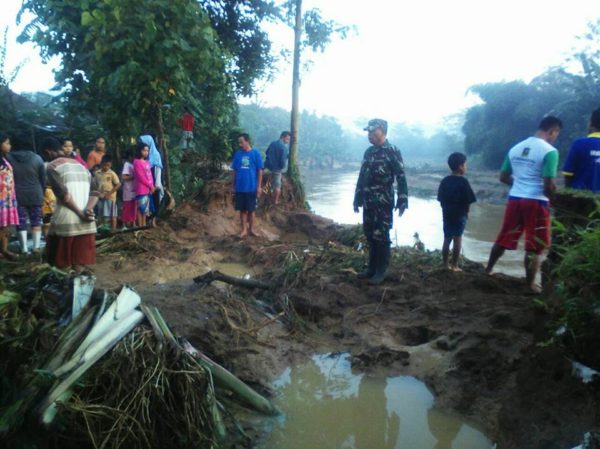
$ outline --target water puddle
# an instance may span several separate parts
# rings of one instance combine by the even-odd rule
[[[495,446],[482,432],[459,416],[434,409],[434,397],[424,384],[415,378],[406,376],[385,378],[375,378],[362,374],[352,374],[349,353],[339,354],[322,354],[313,356],[311,361],[303,365],[287,369],[275,383],[279,393],[276,402],[284,414],[274,425],[272,431],[261,447],[265,449],[444,449],[490,449]]]

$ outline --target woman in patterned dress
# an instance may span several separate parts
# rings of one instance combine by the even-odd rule
[[[7,260],[16,260],[16,255],[8,250],[9,227],[18,224],[19,220],[18,218],[17,205],[12,167],[6,158],[11,149],[10,139],[7,134],[0,133],[0,252]]]

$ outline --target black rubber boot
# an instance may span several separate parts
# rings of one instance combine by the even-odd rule
[[[376,271],[377,249],[377,245],[375,242],[371,241],[369,244],[368,269],[365,271],[357,273],[357,279],[368,279],[375,275]]]
[[[390,244],[387,242],[377,242],[376,274],[369,279],[369,283],[373,285],[378,285],[384,281],[386,272],[389,264],[390,252]]]

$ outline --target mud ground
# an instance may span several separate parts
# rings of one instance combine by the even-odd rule
[[[456,411],[480,424],[499,448],[567,449],[578,445],[584,432],[600,429],[600,389],[598,384],[585,385],[571,375],[570,362],[558,350],[537,345],[546,339],[544,310],[534,304],[536,297],[525,294],[524,280],[503,276],[486,276],[481,266],[466,262],[463,273],[452,273],[442,269],[439,255],[405,247],[394,252],[387,280],[381,286],[371,286],[354,278],[365,256],[343,243],[341,227],[326,219],[305,212],[272,205],[265,197],[256,218],[260,236],[239,240],[237,219],[224,185],[213,184],[202,202],[184,204],[155,229],[118,236],[101,245],[95,272],[102,287],[112,288],[124,283],[134,286],[146,301],[157,304],[174,330],[264,394],[272,394],[272,382],[286,367],[303,361],[316,352],[333,351],[350,352],[354,370],[388,376],[411,375],[423,380],[436,396],[438,408]],[[218,282],[203,286],[195,284],[191,279],[223,264],[238,264],[274,287],[270,290],[247,289]]]

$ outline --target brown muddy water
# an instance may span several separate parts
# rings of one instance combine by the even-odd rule
[[[305,175],[307,199],[313,211],[317,214],[331,219],[342,224],[362,224],[362,213],[353,213],[353,201],[358,172],[334,171],[322,172]],[[415,241],[415,232],[428,250],[441,249],[443,241],[442,214],[440,205],[436,198],[422,198],[409,196],[409,208],[402,217],[394,216],[394,227],[391,232],[391,240],[398,245],[413,245]],[[502,222],[504,211],[504,205],[475,203],[471,208],[469,218],[463,239],[463,255],[472,261],[485,263]],[[507,251],[496,266],[495,271],[518,277],[524,276],[523,262],[524,254],[522,247],[514,251]]]
[[[415,378],[407,376],[380,378],[352,372],[349,354],[345,353],[315,355],[305,364],[286,369],[274,385],[277,392],[276,403],[284,413],[273,425],[272,431],[260,447],[264,449],[441,449],[490,449],[495,446],[475,425],[454,414],[450,414],[436,409],[434,397],[424,384]]]

